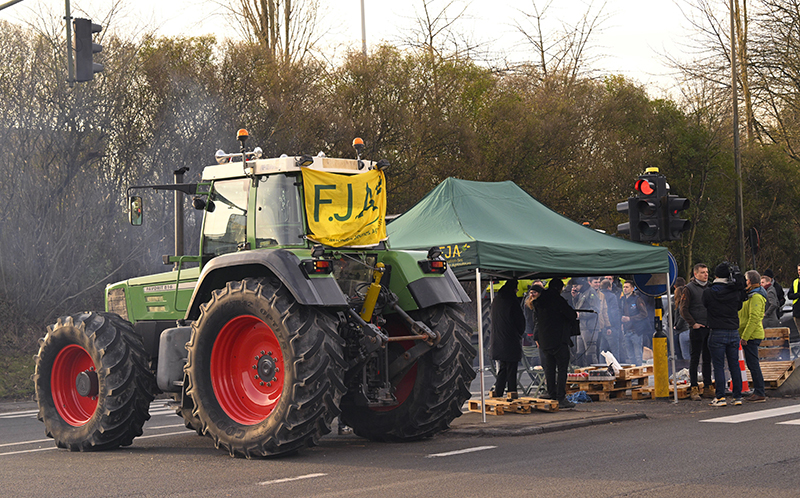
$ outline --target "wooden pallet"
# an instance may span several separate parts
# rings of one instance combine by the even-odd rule
[[[654,399],[655,386],[647,386],[642,388],[631,390],[631,398],[635,400],[650,399]],[[678,395],[678,399],[684,399],[690,397],[690,386],[688,385],[679,385],[677,389]],[[675,385],[669,385],[669,397],[674,397],[675,389]]]
[[[640,366],[632,367],[621,369],[616,378],[623,380],[637,378],[644,376],[649,376],[654,374],[653,365],[644,365]]]
[[[779,387],[786,381],[793,371],[795,367],[793,361],[767,361],[761,360],[760,364],[765,383],[765,387],[769,389],[776,389]],[[748,368],[747,370],[747,379],[752,388],[752,376]]]
[[[540,411],[551,412],[558,411],[558,401],[527,397],[521,397],[521,398],[510,400],[506,398],[486,398],[486,414],[501,415],[514,413],[517,414],[530,414],[535,409]],[[468,400],[468,410],[471,412],[482,413],[480,400]]]
[[[789,328],[767,328],[765,331],[765,337],[761,342],[759,349],[759,359],[776,361],[781,360],[785,361],[790,359],[790,333]]]
[[[645,386],[648,384],[648,375],[638,377],[625,380],[618,380],[596,381],[592,380],[567,382],[572,386],[568,390],[574,391],[601,392],[628,391],[628,390]]]

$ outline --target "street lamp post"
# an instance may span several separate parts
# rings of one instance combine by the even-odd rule
[[[737,229],[737,239],[738,261],[740,265],[744,265],[746,260],[745,255],[743,209],[743,202],[741,160],[739,141],[739,130],[737,78],[736,43],[735,18],[734,15],[734,4],[733,0],[729,0],[730,8],[731,64],[731,82],[733,114],[733,135],[734,157],[736,181],[736,201],[735,205]]]

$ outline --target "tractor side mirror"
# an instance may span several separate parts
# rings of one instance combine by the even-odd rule
[[[143,202],[141,196],[131,196],[129,199],[129,220],[132,226],[141,226],[143,222]]]

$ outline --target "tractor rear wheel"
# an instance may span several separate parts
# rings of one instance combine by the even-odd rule
[[[476,374],[472,364],[476,351],[472,346],[470,338],[471,332],[460,309],[451,305],[444,304],[409,313],[414,318],[423,322],[442,337],[439,344],[418,359],[416,364],[394,386],[394,392],[399,404],[391,407],[368,407],[356,405],[351,395],[345,395],[341,401],[342,419],[359,436],[378,441],[409,441],[429,437],[448,428],[451,422],[460,415],[463,403],[470,398],[470,385]],[[395,315],[387,316],[386,329],[391,337],[412,335],[407,323]],[[391,342],[389,348],[389,363],[415,345],[415,341]]]
[[[318,309],[298,304],[285,286],[276,277],[227,282],[226,287],[213,292],[211,300],[201,306],[199,319],[193,323],[192,335],[188,345],[188,361],[185,367],[188,381],[187,391],[194,405],[193,415],[199,421],[201,431],[212,438],[217,446],[225,449],[233,456],[253,457],[283,454],[316,444],[320,437],[330,432],[331,421],[339,414],[338,405],[344,389],[343,377],[346,367],[342,353],[343,341],[336,332],[336,323],[333,317]]]
[[[147,357],[140,338],[134,332],[130,324],[115,314],[89,312],[59,318],[56,324],[49,327],[35,359],[35,372],[33,377],[39,410],[38,417],[45,425],[46,434],[54,439],[57,447],[77,451],[105,450],[132,444],[133,439],[142,434],[142,427],[149,418],[149,406],[156,388],[154,376],[147,366]]]

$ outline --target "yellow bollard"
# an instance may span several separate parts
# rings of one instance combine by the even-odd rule
[[[667,337],[663,330],[662,321],[662,310],[660,306],[660,299],[657,297],[655,310],[656,320],[656,332],[653,337],[653,355],[654,377],[654,397],[669,397],[669,378]]]

